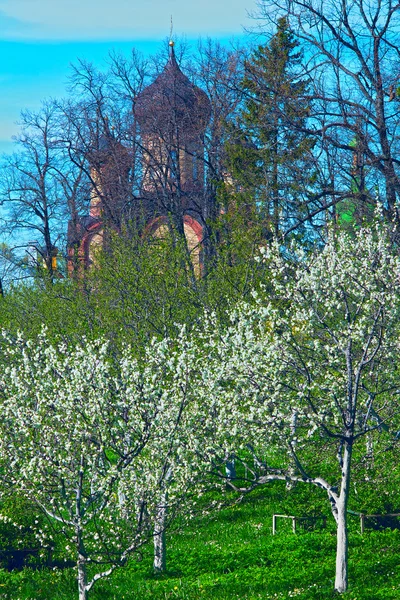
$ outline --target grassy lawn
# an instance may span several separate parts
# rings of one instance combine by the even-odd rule
[[[301,599],[316,599],[333,598],[335,539],[333,519],[329,516],[326,530],[305,531],[301,530],[294,536],[290,530],[290,523],[280,522],[278,534],[272,537],[271,516],[273,512],[303,514],[311,511],[328,513],[324,498],[307,488],[307,499],[303,491],[288,495],[282,486],[275,485],[259,491],[242,502],[225,509],[218,514],[193,521],[190,526],[180,533],[170,534],[168,541],[168,572],[163,576],[152,575],[152,547],[147,548],[141,561],[133,560],[109,579],[96,584],[90,600],[123,600],[208,599],[229,600],[237,598],[243,600],[296,598]],[[358,521],[353,517],[350,521],[350,591],[342,597],[351,600],[400,599],[400,531],[367,531],[362,537],[358,531]],[[12,572],[0,571],[0,600],[74,600],[76,594],[73,569],[25,570]]]

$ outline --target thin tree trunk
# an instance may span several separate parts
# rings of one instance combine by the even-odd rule
[[[226,476],[228,480],[232,481],[236,479],[235,454],[231,454],[231,455],[227,454],[225,458],[225,468]]]
[[[374,464],[374,445],[373,438],[371,433],[368,433],[366,437],[366,458],[368,462],[366,463],[367,468],[373,468]]]
[[[279,211],[279,183],[278,160],[278,119],[275,114],[275,128],[273,134],[273,139],[274,141],[272,151],[273,169],[272,174],[273,196],[273,227],[275,236],[279,237],[279,216],[280,218]]]
[[[294,475],[296,471],[296,466],[295,459],[297,444],[296,440],[297,428],[297,423],[298,415],[297,410],[293,410],[290,425],[290,435],[291,437],[290,442],[290,446],[292,453],[291,463],[289,466],[288,471],[289,475]],[[294,481],[289,479],[286,483],[286,489],[288,490],[293,489],[296,485]]]
[[[77,577],[79,600],[87,600],[88,595],[87,584],[86,555],[85,551],[81,525],[81,519],[82,515],[81,506],[83,485],[85,461],[83,453],[80,460],[80,467],[78,484],[76,492],[76,522],[75,527],[76,533],[77,557]]]
[[[160,573],[165,571],[166,567],[166,543],[165,532],[167,516],[167,495],[165,491],[161,497],[161,501],[157,508],[156,518],[154,526],[154,560],[153,565],[154,571]]]
[[[336,572],[335,579],[335,590],[340,593],[346,592],[348,585],[348,538],[347,515],[347,510],[350,485],[350,475],[352,448],[352,442],[346,442],[344,452],[342,468],[342,477],[340,495],[336,504],[337,534]]]

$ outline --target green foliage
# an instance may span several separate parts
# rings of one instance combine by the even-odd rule
[[[44,546],[43,540],[39,540],[34,531],[44,527],[44,516],[34,504],[26,500],[14,492],[9,494],[9,496],[4,498],[0,505],[0,564],[1,568],[9,569],[21,567],[24,565],[29,565],[33,566],[43,564],[47,561],[49,549],[54,545],[50,536],[47,540],[47,547]]]
[[[10,331],[22,330],[27,337],[36,337],[45,324],[50,338],[79,341],[83,335],[93,340],[105,335],[111,342],[130,341],[138,348],[143,347],[154,336],[174,335],[177,323],[194,320],[199,308],[199,302],[187,271],[187,259],[181,246],[173,247],[170,240],[144,239],[112,236],[108,244],[107,251],[98,253],[95,267],[73,279],[59,281],[50,286],[44,281],[37,281],[35,285],[15,288],[4,298],[0,311],[1,326]]]
[[[0,305],[0,327],[14,334],[18,331],[23,331],[25,336],[29,338],[37,337],[45,325],[48,330],[49,338],[57,339],[61,338],[79,340],[84,335],[91,337],[101,337],[101,332],[93,316],[93,312],[87,295],[82,294],[78,284],[71,280],[64,280],[56,282],[51,286],[47,285],[45,280],[37,281],[32,285],[24,285],[14,286],[3,298]]]
[[[260,227],[256,220],[245,228],[248,212],[236,210],[231,206],[229,212],[221,215],[213,230],[216,243],[216,256],[203,276],[193,272],[192,258],[184,242],[166,235],[163,239],[150,236],[144,238],[110,235],[106,251],[98,251],[93,268],[75,278],[56,281],[51,285],[45,280],[38,280],[32,285],[22,285],[13,287],[0,302],[0,326],[13,334],[21,330],[27,338],[35,338],[45,325],[49,340],[76,343],[84,336],[93,340],[106,336],[114,350],[123,342],[130,342],[139,354],[152,338],[175,337],[181,323],[190,328],[201,320],[205,308],[224,318],[227,305],[241,299],[250,298],[251,290],[258,287],[260,280],[266,280],[264,264],[253,260],[261,243]]]
[[[144,238],[112,236],[106,251],[99,254],[96,266],[86,277],[85,284],[95,316],[102,331],[106,331],[108,336],[132,341],[139,350],[153,337],[175,336],[177,329],[177,323],[192,323],[199,312],[200,304],[197,288],[197,281],[193,274],[193,267],[184,242],[167,234],[162,238],[148,236]]]
[[[229,185],[222,185],[219,190],[219,202],[222,209],[220,214],[212,226],[212,234],[214,238],[215,254],[214,260],[204,279],[199,282],[203,301],[203,306],[210,311],[215,311],[221,319],[226,318],[226,311],[227,305],[245,299],[250,299],[252,290],[259,288],[261,281],[268,286],[268,273],[265,264],[256,259],[260,253],[260,248],[266,244],[264,224],[253,202],[245,194],[240,192],[233,195]]]

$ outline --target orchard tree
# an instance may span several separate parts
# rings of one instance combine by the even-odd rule
[[[124,348],[117,364],[113,364],[107,357],[107,344],[102,341],[90,342],[83,340],[81,346],[51,345],[44,334],[35,341],[26,341],[21,338],[3,339],[2,345],[8,366],[4,368],[0,381],[2,417],[0,450],[1,460],[8,465],[6,475],[18,491],[37,504],[44,512],[49,522],[65,539],[66,549],[76,562],[79,600],[85,600],[96,581],[109,575],[153,536],[154,523],[159,523],[155,533],[160,537],[177,507],[188,507],[183,500],[189,498],[200,466],[190,459],[193,455],[191,431],[194,420],[189,410],[188,352],[176,352],[167,341],[150,343],[142,364],[133,358],[130,347]],[[167,484],[169,515],[164,512],[160,526],[160,515]]]
[[[218,441],[216,452],[235,453],[244,460],[252,451],[262,469],[249,468],[250,476],[241,489],[245,491],[273,480],[305,483],[317,486],[326,492],[337,527],[337,543],[335,589],[341,593],[348,588],[348,539],[347,516],[352,468],[355,457],[365,457],[371,445],[387,444],[388,449],[395,443],[400,426],[399,400],[400,378],[398,367],[400,355],[399,333],[400,321],[400,260],[387,234],[379,222],[370,229],[359,229],[353,236],[344,232],[330,237],[324,249],[307,256],[300,252],[284,257],[278,244],[263,254],[271,274],[270,292],[256,298],[255,304],[240,304],[231,316],[232,325],[222,335],[212,318],[203,343],[205,356],[198,401],[209,429],[209,437]]]

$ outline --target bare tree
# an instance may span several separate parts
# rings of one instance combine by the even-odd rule
[[[205,246],[205,252],[208,262],[212,262],[216,250],[215,245],[218,241],[212,228],[222,211],[226,213],[227,207],[221,197],[220,191],[222,186],[231,181],[226,158],[226,143],[229,138],[230,126],[235,118],[243,96],[240,84],[243,77],[243,65],[245,54],[244,48],[233,46],[228,48],[208,38],[205,42],[199,42],[198,51],[194,64],[194,71],[200,86],[206,91],[211,103],[211,116],[204,140],[205,150],[204,156],[206,176],[205,199],[202,212],[202,217],[206,225]]]
[[[383,3],[376,0],[357,0],[351,2],[327,0],[259,0],[260,28],[265,29],[280,16],[286,16],[292,28],[305,46],[305,53],[309,60],[308,68],[313,84],[311,95],[314,108],[313,117],[309,131],[318,137],[323,150],[328,153],[331,171],[328,177],[330,190],[336,200],[350,196],[359,204],[373,204],[378,197],[383,204],[387,217],[399,220],[397,205],[399,199],[400,189],[398,149],[399,103],[397,98],[399,53],[397,37],[400,11],[400,3],[396,0],[389,0]]]
[[[64,224],[68,214],[68,209],[79,204],[86,191],[81,170],[67,161],[64,147],[60,142],[60,114],[55,102],[50,101],[43,104],[42,108],[36,113],[28,111],[23,112],[21,118],[21,132],[16,141],[17,152],[4,158],[1,172],[0,197],[6,211],[2,226],[3,234],[12,235],[20,248],[25,245],[27,249],[34,247],[37,255],[37,265],[44,268],[51,281],[56,273],[55,260],[58,246],[62,246],[65,237]]]
[[[218,190],[226,175],[223,147],[228,124],[238,104],[241,56],[237,49],[227,50],[209,41],[200,46],[197,59],[185,62],[186,76],[179,66],[186,51],[182,44],[177,56],[173,45],[169,46],[169,61],[145,61],[135,51],[127,58],[114,54],[110,55],[109,69],[103,72],[81,59],[73,68],[67,100],[46,102],[39,113],[23,113],[22,132],[18,142],[21,151],[8,160],[3,172],[2,195],[12,210],[6,225],[15,232],[27,228],[48,273],[53,277],[55,248],[65,243],[66,225],[68,221],[68,262],[77,273],[79,264],[90,264],[90,243],[105,243],[109,232],[137,235],[166,231],[186,247],[186,265],[192,285],[213,254],[212,224],[220,214]]]

